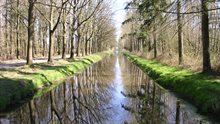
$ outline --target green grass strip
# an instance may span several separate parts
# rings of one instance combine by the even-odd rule
[[[24,100],[29,97],[29,98],[34,96],[36,92],[36,91],[40,90],[45,89],[53,85],[58,85],[57,80],[65,79],[67,77],[74,74],[79,73],[89,66],[95,63],[112,54],[112,51],[107,51],[109,52],[105,52],[93,54],[82,58],[79,58],[75,60],[70,60],[66,61],[64,60],[63,59],[64,63],[63,65],[61,60],[61,62],[58,66],[54,66],[43,63],[39,64],[35,64],[31,67],[26,67],[26,66],[16,69],[15,68],[9,69],[4,69],[0,70],[1,74],[0,75],[0,111],[8,111],[9,107],[12,106],[25,102],[22,100]]]
[[[218,117],[220,113],[220,81],[214,77],[207,75],[190,71],[190,70],[183,69],[179,69],[174,67],[171,67],[165,64],[162,64],[156,61],[152,60],[147,60],[138,56],[134,55],[130,53],[124,53],[124,54],[131,62],[135,64],[139,67],[153,79],[162,86],[166,88],[170,89],[175,92],[183,98],[195,105],[198,109],[198,111],[202,113],[207,115],[211,115],[215,117]]]

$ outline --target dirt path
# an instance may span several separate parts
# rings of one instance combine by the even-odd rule
[[[0,61],[0,68],[11,68],[24,66],[26,64],[26,60],[22,59],[18,60],[12,60]],[[47,62],[47,58],[46,57],[44,58],[35,58],[33,59],[33,63],[43,63]],[[61,55],[57,55],[59,56],[54,56],[54,60],[55,59],[58,60],[56,59],[61,59]],[[69,56],[70,55],[65,56],[68,58]]]

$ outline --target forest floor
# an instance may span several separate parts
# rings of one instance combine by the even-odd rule
[[[53,63],[54,64],[51,64],[45,63],[45,59],[34,61],[38,63],[36,63],[31,66],[23,65],[25,64],[22,60],[17,61],[11,60],[14,61],[12,64],[10,60],[6,62],[1,64],[2,65],[0,69],[0,111],[6,111],[10,106],[14,106],[19,104],[25,102],[25,99],[28,98],[33,97],[34,93],[39,90],[46,87],[54,85],[58,85],[59,83],[63,83],[60,81],[66,78],[66,77],[80,72],[86,68],[90,65],[99,61],[113,53],[111,52],[113,51],[108,51],[106,52],[98,53],[90,55],[83,57],[77,57],[73,59],[75,60],[69,59],[65,60],[59,59],[55,59]]]
[[[199,112],[200,112],[207,115],[212,115],[214,118],[219,119],[220,109],[220,79],[219,77],[192,71],[187,69],[180,68],[169,66],[171,65],[163,64],[161,63],[156,60],[149,60],[133,54],[131,53],[125,53],[125,56],[132,62],[138,66],[153,79],[162,86],[175,92],[184,99],[185,99],[193,104],[197,107]]]

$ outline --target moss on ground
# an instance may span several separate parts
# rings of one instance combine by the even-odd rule
[[[53,87],[59,84],[57,80],[60,80],[65,78],[73,74],[79,73],[89,66],[90,65],[99,61],[108,56],[112,53],[112,51],[108,51],[108,52],[99,53],[80,58],[76,58],[73,60],[58,60],[53,63],[53,65],[50,65],[46,63],[36,64],[30,67],[26,66],[24,66],[17,68],[0,68],[0,111],[6,111],[8,110],[10,106],[16,105],[25,102],[23,101],[27,98],[33,97],[37,90],[38,91],[44,89],[48,89],[48,87]]]
[[[137,56],[130,53],[124,53],[125,56],[132,62],[138,66],[153,79],[158,83],[164,87],[170,89],[178,94],[182,97],[190,102],[196,106],[200,112],[207,115],[211,115],[217,118],[218,119],[220,112],[220,82],[219,78],[199,73],[193,72],[189,70],[184,69],[180,69],[163,64],[160,63],[153,60],[147,60],[143,58]]]

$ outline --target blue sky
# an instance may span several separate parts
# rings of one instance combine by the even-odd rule
[[[117,36],[117,40],[120,36],[121,32],[121,23],[124,21],[126,13],[126,10],[124,10],[125,7],[127,2],[131,1],[129,0],[115,0],[112,2],[113,6],[113,10],[114,14],[113,19],[117,30],[116,34]]]

